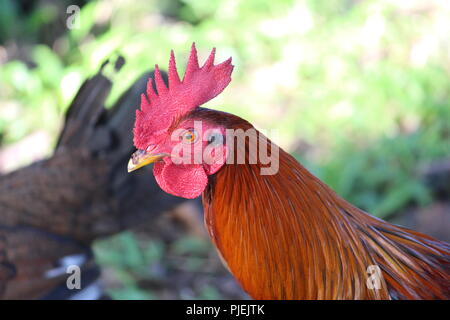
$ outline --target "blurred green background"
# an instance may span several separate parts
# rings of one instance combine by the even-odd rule
[[[435,160],[450,157],[450,2],[435,0],[282,0],[274,1],[252,0],[196,0],[24,1],[0,0],[0,172],[6,172],[51,154],[66,109],[84,79],[94,74],[105,59],[118,54],[125,55],[126,64],[117,76],[108,104],[112,104],[123,91],[156,63],[163,67],[167,66],[170,48],[174,50],[182,72],[192,41],[196,42],[201,60],[205,59],[211,48],[218,47],[217,61],[233,56],[235,68],[231,85],[207,106],[237,114],[261,129],[278,131],[275,141],[298,158],[301,162],[353,204],[380,217],[389,218],[408,207],[429,205],[434,200],[428,188],[419,177],[420,170]],[[165,267],[168,252],[186,258],[184,266],[193,271],[202,269],[211,249],[209,241],[193,237],[179,239],[168,248],[161,240],[140,241],[133,232],[126,232],[96,245],[97,260],[115,275],[116,285],[108,289],[113,298],[161,298],[159,294],[138,285],[138,279],[154,280]],[[206,284],[196,291],[181,293],[181,298],[222,298],[221,294],[210,285]],[[67,27],[67,19],[75,17],[66,10],[72,3],[82,8],[73,29]],[[18,148],[12,160],[5,151],[28,139],[34,142]]]

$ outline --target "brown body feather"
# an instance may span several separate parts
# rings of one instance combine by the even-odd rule
[[[226,164],[220,171],[210,178],[210,182],[203,195],[205,214],[205,223],[213,241],[230,270],[249,294],[255,299],[450,299],[450,248],[448,244],[411,230],[388,223],[369,215],[347,202],[297,162],[292,156],[280,149],[279,156],[279,172],[274,175],[260,175],[261,164]],[[229,114],[199,108],[189,116],[215,122],[229,128],[246,130],[254,127],[246,121]],[[374,265],[382,270],[381,289],[371,289],[367,284],[369,275],[367,268]],[[248,142],[243,150],[249,160]]]

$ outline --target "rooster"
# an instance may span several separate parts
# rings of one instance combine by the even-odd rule
[[[193,43],[183,80],[178,76],[173,50],[170,55],[167,86],[157,65],[153,79],[149,78],[146,93],[141,95],[141,109],[137,110],[134,129],[134,145],[138,149],[132,156],[128,165],[129,172],[152,163],[155,178],[160,187],[169,194],[190,199],[202,195],[206,228],[224,263],[248,294],[255,299],[450,299],[450,245],[418,232],[388,223],[368,214],[349,203],[307,170],[290,155],[273,143],[244,119],[231,114],[201,107],[206,102],[220,94],[230,82],[233,68],[231,58],[219,64],[214,64],[215,48],[210,54],[203,66],[199,66],[196,47]],[[270,172],[267,156],[279,165]]]

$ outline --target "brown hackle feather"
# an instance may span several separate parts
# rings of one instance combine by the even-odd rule
[[[210,178],[210,182],[203,195],[206,226],[213,241],[227,266],[250,296],[256,299],[450,299],[450,246],[429,236],[391,224],[370,215],[355,207],[340,197],[330,188],[308,171],[291,156],[279,148],[279,172],[274,175],[260,175],[260,168],[264,166],[259,162],[255,164],[227,164]],[[222,112],[199,108],[189,116],[219,124],[231,129],[249,129],[254,127],[241,118]],[[370,289],[367,284],[369,276],[367,268],[372,265],[379,266],[382,272],[381,289]],[[245,152],[246,160],[250,158],[248,140],[243,149],[234,152]]]

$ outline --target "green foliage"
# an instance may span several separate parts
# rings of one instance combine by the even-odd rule
[[[13,35],[14,31],[14,22],[17,16],[17,10],[14,2],[7,0],[0,0],[0,41],[4,41]]]
[[[141,283],[172,281],[170,274],[177,270],[181,270],[194,273],[205,268],[209,260],[209,255],[211,251],[211,243],[205,239],[190,236],[182,237],[168,245],[157,239],[138,238],[134,233],[127,231],[104,240],[97,241],[94,247],[94,251],[97,262],[113,275],[115,282],[109,285],[107,291],[114,299],[153,299],[158,298],[149,290],[142,290]],[[221,294],[207,283],[199,287],[195,295],[191,292],[181,292],[182,297],[186,299],[219,299]],[[178,258],[172,261],[169,256]]]
[[[162,243],[158,241],[153,241],[150,243],[145,243],[143,244],[139,243],[134,234],[130,232],[125,232],[113,237],[106,242],[99,242],[96,253],[97,259],[100,263],[122,268],[128,268],[140,272],[145,272],[153,263],[158,261],[161,257],[164,247]],[[112,246],[116,250],[108,251],[108,246]]]
[[[129,299],[151,299],[155,298],[152,294],[139,288],[138,282],[142,277],[150,279],[158,276],[153,272],[155,264],[160,263],[164,249],[163,243],[156,239],[150,242],[139,241],[133,233],[129,232],[123,232],[105,241],[99,241],[94,248],[96,259],[99,264],[107,266],[113,270],[115,276],[120,283],[118,286],[109,289],[108,292],[113,298],[120,299],[126,298]]]
[[[179,240],[174,243],[173,247],[173,251],[174,253],[179,255],[188,254],[200,255],[204,254],[208,252],[210,248],[209,244],[203,240],[197,237],[186,237],[184,238]]]

